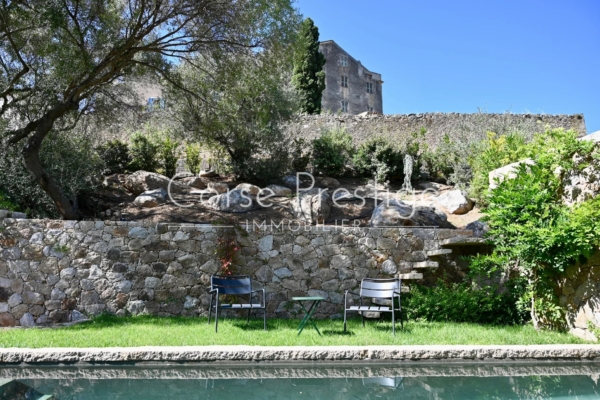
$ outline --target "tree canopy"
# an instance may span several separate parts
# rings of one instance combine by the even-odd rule
[[[45,169],[39,156],[43,141],[52,130],[68,130],[84,115],[110,111],[121,99],[126,85],[118,84],[125,78],[152,74],[185,92],[175,66],[183,60],[191,63],[200,54],[222,51],[231,53],[253,49],[257,51],[289,34],[287,23],[295,13],[290,0],[26,0],[13,1],[4,0],[0,5],[0,117],[5,128],[3,137],[10,145],[20,145],[23,163],[50,198],[64,219],[79,219],[78,210]]]
[[[298,43],[294,58],[294,63],[293,82],[300,95],[301,101],[301,110],[309,114],[317,114],[321,112],[321,105],[322,93],[325,88],[325,74],[323,67],[326,61],[324,56],[319,50],[319,32],[312,19],[306,18],[303,22],[300,31]]]

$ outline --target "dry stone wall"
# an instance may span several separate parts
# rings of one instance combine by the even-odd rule
[[[572,333],[589,340],[599,340],[598,333],[600,330],[600,252],[598,252],[584,263],[575,265],[567,269],[565,279],[561,282],[560,289],[561,293],[560,300],[561,305],[567,308],[567,321]]]
[[[229,228],[204,225],[153,224],[148,222],[24,220],[5,218],[0,220],[0,326],[27,326],[74,321],[103,312],[121,315],[144,313],[163,316],[177,315],[190,316],[206,315],[209,302],[208,288],[211,274],[219,272],[219,264],[215,256],[218,239]],[[340,317],[344,291],[358,287],[362,278],[399,276],[407,281],[422,279],[425,271],[439,267],[455,268],[458,262],[450,250],[442,248],[444,243],[470,239],[473,231],[411,228],[345,228],[326,226],[294,227],[244,231],[237,234],[241,248],[238,273],[251,275],[257,286],[266,289],[268,315],[286,318],[297,315],[290,302],[292,296],[319,295],[325,298],[317,313],[319,318]]]
[[[302,115],[296,117],[294,121],[287,125],[287,132],[294,136],[310,139],[318,138],[323,131],[340,127],[345,129],[353,138],[356,144],[361,143],[373,137],[384,136],[399,144],[405,143],[411,137],[413,132],[419,132],[422,128],[426,128],[425,142],[434,149],[447,134],[450,139],[464,141],[469,138],[474,139],[484,139],[488,131],[502,134],[516,129],[527,134],[543,131],[546,125],[555,128],[573,129],[581,136],[587,135],[583,114],[563,115],[525,114],[516,114],[504,113],[500,114],[482,113],[465,114],[457,113],[424,113],[421,114],[387,115],[377,114],[355,115],[340,114]]]

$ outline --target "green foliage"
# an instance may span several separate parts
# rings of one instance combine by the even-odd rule
[[[20,211],[20,208],[18,204],[14,203],[6,193],[0,187],[0,209],[4,210],[15,211]]]
[[[157,156],[158,156],[159,146],[152,141],[148,136],[140,132],[137,132],[132,135],[131,140],[130,152],[132,159],[130,167],[130,170],[135,171],[142,170],[150,172],[156,172],[158,168],[159,164]]]
[[[355,151],[351,136],[347,134],[344,128],[336,128],[331,130],[322,132],[321,137],[313,140],[312,144],[313,148],[312,152],[313,162],[313,166],[317,172],[330,176],[341,176],[347,169]]]
[[[109,175],[119,173],[126,173],[132,160],[129,151],[128,144],[117,139],[115,139],[97,147],[97,153],[103,163],[103,175]]]
[[[186,163],[192,174],[196,175],[200,172],[202,160],[200,156],[201,146],[196,143],[190,143],[185,146]]]
[[[526,313],[519,309],[517,302],[519,291],[523,288],[518,285],[512,285],[503,292],[499,292],[497,287],[485,286],[479,289],[474,288],[468,283],[449,283],[439,280],[436,286],[430,287],[413,285],[409,294],[403,296],[403,307],[408,318],[412,320],[425,320],[431,322],[467,322],[485,324],[508,325],[521,324],[526,321]]]
[[[286,74],[290,67],[290,61],[282,48],[276,48],[257,53],[251,52],[247,54],[215,53],[210,56],[199,57],[195,62],[205,68],[197,69],[189,65],[182,65],[180,69],[187,92],[172,88],[176,101],[173,107],[181,123],[181,131],[190,133],[195,141],[201,142],[211,148],[219,149],[226,154],[232,170],[237,178],[253,182],[270,181],[281,176],[289,167],[289,140],[281,130],[281,125],[291,117],[297,108],[295,94],[289,86],[289,78]],[[209,104],[198,99],[209,98],[213,103]]]
[[[490,227],[489,234],[495,246],[493,254],[489,256],[480,256],[473,259],[472,270],[490,273],[501,268],[508,269],[528,281],[527,290],[520,301],[529,303],[535,325],[556,328],[564,327],[564,312],[555,294],[558,282],[568,267],[590,256],[600,245],[600,197],[569,208],[561,200],[562,190],[560,178],[555,173],[558,167],[568,170],[575,168],[573,160],[575,155],[586,157],[594,151],[594,144],[576,140],[574,132],[559,130],[552,130],[536,136],[532,142],[524,145],[523,155],[534,159],[535,165],[519,165],[515,179],[507,179],[488,194],[485,219]]]
[[[97,183],[97,177],[102,173],[103,163],[96,153],[95,148],[89,136],[78,130],[68,132],[51,132],[43,144],[41,156],[42,165],[54,179],[70,202],[77,208],[79,196],[95,187]],[[35,183],[31,175],[23,165],[21,161],[21,155],[17,148],[9,146],[3,146],[0,150],[0,189],[5,193],[13,205],[34,218],[59,218],[55,205],[48,195]]]
[[[480,203],[485,202],[487,191],[489,184],[489,173],[493,170],[517,161],[527,158],[527,145],[525,136],[520,133],[511,133],[507,135],[498,135],[489,131],[487,140],[481,142],[474,146],[474,153],[476,156],[472,157],[470,162],[473,172],[473,178],[471,182],[470,195],[479,200]]]
[[[296,88],[301,99],[300,107],[303,112],[310,114],[317,114],[321,112],[321,105],[322,93],[325,88],[325,74],[323,67],[326,61],[324,56],[319,50],[319,32],[312,19],[306,18],[301,25],[297,47],[294,55],[293,72],[292,82]]]
[[[395,148],[389,141],[382,137],[374,138],[360,145],[353,157],[353,163],[356,170],[360,176],[367,177],[375,177],[380,183],[394,178],[399,178],[403,176],[403,162],[404,156],[399,149]]]
[[[162,173],[166,176],[170,178],[174,176],[176,172],[178,158],[178,153],[179,143],[170,137],[166,136],[161,140],[160,140],[157,146],[160,163],[162,167]]]

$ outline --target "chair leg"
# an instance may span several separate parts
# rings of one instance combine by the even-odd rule
[[[267,316],[266,315],[266,306],[263,310],[264,327],[265,332],[267,329],[266,320]]]
[[[395,308],[393,302],[392,303],[392,322],[393,332],[393,336],[395,336]]]
[[[347,328],[347,311],[348,310],[344,309],[344,332],[346,332]]]
[[[247,318],[247,323],[249,323],[251,309],[248,309]]]
[[[362,325],[364,329],[365,326],[365,320],[364,311],[362,311],[361,313],[362,321]]]
[[[218,296],[216,300],[215,315],[215,322],[216,320],[215,329],[216,334],[218,331],[218,326],[219,308],[219,301]]]
[[[212,312],[213,300],[213,296],[211,293],[210,302],[208,318],[208,324],[210,324],[211,316]]]

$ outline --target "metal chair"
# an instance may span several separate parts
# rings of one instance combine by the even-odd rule
[[[210,325],[211,316],[214,302],[215,314],[215,332],[218,332],[218,325],[219,309],[248,310],[247,320],[249,323],[250,314],[251,310],[263,310],[264,330],[266,330],[266,298],[264,289],[252,290],[252,284],[250,276],[229,276],[213,275],[211,278],[211,289],[209,293],[211,296],[209,311],[208,322]],[[248,295],[248,303],[223,304],[219,304],[219,296],[228,295],[243,296]],[[252,303],[252,296],[262,291],[262,303]]]
[[[401,301],[400,297],[401,285],[401,279],[374,279],[366,278],[361,281],[360,293],[352,292],[348,290],[345,292],[344,303],[344,332],[346,332],[347,326],[347,312],[352,311],[361,312],[363,327],[365,326],[365,321],[364,312],[392,312],[392,319],[393,333],[395,336],[395,313],[399,313],[401,325],[403,329],[403,323],[401,315]],[[391,300],[391,306],[381,306],[375,305],[367,306],[363,306],[363,298],[380,299],[387,299]],[[348,306],[348,295],[350,294],[359,297],[360,302],[358,306]],[[396,309],[394,299],[398,298],[398,306]]]

